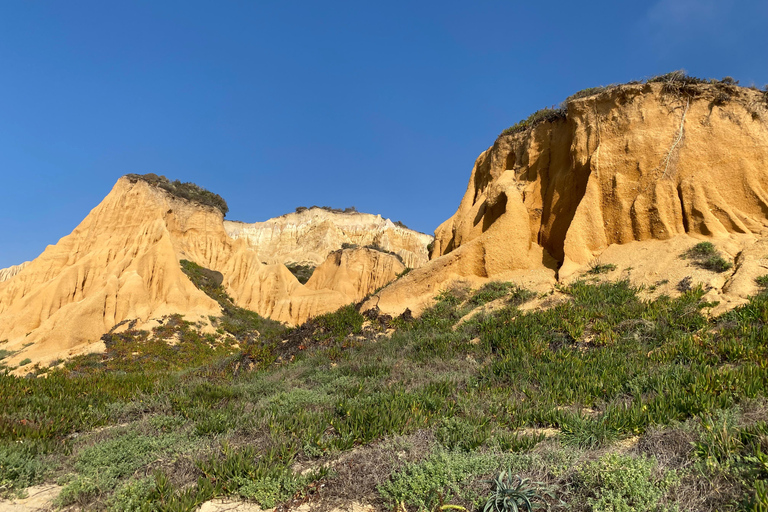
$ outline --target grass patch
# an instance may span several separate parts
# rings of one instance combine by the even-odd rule
[[[596,87],[592,87],[581,90],[568,97],[565,101],[566,104],[571,101],[584,98],[589,97],[595,96],[610,89],[610,86],[600,86]]]
[[[44,454],[35,443],[22,444],[3,441],[0,445],[0,497],[10,497],[18,494],[26,487],[39,483],[50,470],[44,459]]]
[[[493,490],[488,482],[503,470],[556,491],[547,501],[555,511],[570,505],[572,510],[637,508],[725,509],[729,503],[759,503],[766,473],[766,412],[738,412],[747,404],[765,400],[768,378],[765,371],[768,294],[755,295],[747,304],[717,318],[706,318],[700,287],[677,296],[643,300],[627,281],[595,283],[583,280],[561,289],[568,299],[546,310],[521,312],[518,301],[530,294],[507,283],[492,283],[474,292],[459,285],[445,291],[420,317],[368,322],[352,305],[275,336],[245,336],[239,347],[215,352],[229,333],[209,342],[180,317],[169,317],[153,332],[127,330],[111,334],[107,354],[74,359],[40,379],[22,379],[0,374],[0,436],[8,453],[0,451],[3,485],[11,492],[47,478],[67,482],[62,500],[84,507],[190,509],[215,496],[239,496],[271,507],[303,495],[317,499],[370,499],[389,507],[430,510],[443,503],[482,508]],[[475,305],[507,297],[502,307],[457,324]],[[241,365],[254,346],[265,348],[277,364]],[[613,455],[617,441],[640,435],[642,449]],[[344,479],[364,470],[359,486],[318,470],[331,460]],[[719,481],[732,499],[727,503],[700,484]],[[216,276],[199,272],[194,279],[217,294]],[[412,452],[391,439],[429,439]],[[118,424],[123,426],[84,436],[84,432]],[[618,467],[627,468],[630,479],[621,476]]]
[[[702,268],[716,272],[721,273],[726,271],[733,267],[732,263],[724,259],[716,249],[712,243],[708,242],[700,242],[687,251],[683,256],[694,260],[696,265]]]
[[[591,510],[598,512],[619,511],[619,510],[649,512],[660,510],[664,497],[673,487],[677,480],[673,472],[660,471],[654,458],[636,457],[611,453],[597,460],[588,462],[578,468],[574,480],[581,489]]]
[[[494,281],[486,284],[476,291],[468,301],[468,305],[475,307],[479,306],[503,297],[508,296],[508,304],[520,305],[529,300],[536,295],[531,292],[517,286],[512,283]]]
[[[379,491],[392,509],[402,504],[421,510],[432,510],[444,501],[448,502],[464,496],[471,480],[490,472],[495,473],[508,464],[513,456],[507,455],[452,452],[441,451],[422,462],[408,464],[391,476],[390,480],[379,485]],[[474,501],[479,501],[480,496],[474,495]]]
[[[122,479],[132,475],[147,464],[165,455],[174,448],[178,450],[186,441],[179,433],[151,436],[130,431],[119,433],[113,438],[85,448],[75,458],[73,473],[64,478],[67,482],[58,498],[61,505],[86,504],[94,498],[110,492],[116,488]]]
[[[607,273],[614,270],[617,268],[615,264],[602,264],[599,260],[595,260],[590,263],[587,273],[593,275],[598,275]]]
[[[558,108],[546,108],[536,111],[527,118],[504,130],[499,137],[522,132],[531,129],[544,122],[554,122],[558,120],[565,119],[567,116],[567,107],[563,106]]]

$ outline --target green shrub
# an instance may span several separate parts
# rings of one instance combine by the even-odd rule
[[[38,445],[33,443],[24,444],[3,442],[0,446],[0,497],[9,495],[39,482],[48,471],[48,466],[43,460]]]
[[[597,460],[585,463],[577,469],[575,480],[589,495],[587,502],[594,512],[650,512],[658,510],[666,493],[677,483],[674,474],[670,472],[666,473],[658,469],[656,460],[652,458],[636,457],[611,453]]]
[[[219,210],[225,217],[228,211],[228,206],[226,202],[222,197],[199,186],[190,182],[183,183],[178,180],[172,182],[164,176],[159,176],[153,173],[143,175],[137,174],[127,174],[126,176],[133,184],[140,180],[145,182],[151,185],[162,189],[177,197],[196,202],[200,204],[213,207]]]
[[[365,317],[356,309],[354,305],[347,305],[334,312],[324,314],[315,318],[316,323],[325,331],[329,333],[335,338],[340,340],[350,334],[357,334],[361,332]]]
[[[145,495],[140,494],[146,491],[143,485],[131,489],[134,493],[133,500],[143,499],[141,510],[179,511],[190,512],[198,509],[205,502],[223,493],[221,486],[203,477],[199,477],[196,485],[190,486],[183,489],[177,489],[166,475],[160,472],[155,472],[153,481],[150,483],[149,492]]]
[[[533,448],[539,443],[545,439],[544,434],[522,435],[518,432],[511,433],[505,432],[494,434],[493,439],[494,443],[501,452],[521,452],[529,450]]]
[[[603,446],[617,439],[619,435],[618,430],[605,417],[595,418],[573,415],[560,425],[563,433],[563,439],[565,443],[574,445],[582,448],[595,449]]]
[[[699,264],[704,268],[716,272],[721,273],[726,271],[733,267],[732,263],[718,255],[708,258]]]
[[[756,278],[755,277],[755,282],[759,287],[764,288],[768,288],[768,274],[766,275],[760,276]]]
[[[145,477],[137,480],[132,480],[118,488],[112,498],[108,501],[109,509],[115,512],[135,512],[149,509],[149,505],[152,501],[150,497],[155,485],[155,479],[151,477]]]
[[[587,272],[588,274],[597,275],[606,273],[614,270],[617,268],[615,264],[603,264],[598,260],[596,260],[592,262],[591,261],[589,270]]]
[[[702,268],[720,273],[729,270],[734,264],[724,259],[718,252],[712,243],[708,242],[700,242],[686,252],[684,256],[695,260],[696,264]]]
[[[184,423],[184,419],[178,416],[159,414],[150,417],[148,421],[150,425],[162,433],[168,433],[181,428]]]
[[[710,256],[717,254],[717,252],[713,244],[705,241],[697,244],[687,251],[688,257],[695,258]]]
[[[263,508],[271,508],[290,497],[307,484],[323,476],[323,472],[304,475],[295,475],[290,467],[296,452],[289,448],[285,450],[273,449],[260,453],[252,445],[236,450],[224,444],[221,456],[213,456],[205,462],[199,464],[199,468],[207,480],[216,483],[222,494],[232,494],[256,501]]]
[[[608,86],[598,86],[584,89],[579,91],[568,97],[565,101],[566,104],[571,101],[583,98],[597,95],[611,88]]]
[[[435,433],[438,440],[449,450],[457,450],[469,452],[473,451],[482,446],[490,439],[491,435],[489,425],[489,421],[478,418],[472,420],[454,417],[443,418],[441,423],[437,428]]]
[[[217,410],[212,411],[206,411],[202,417],[195,422],[195,432],[199,435],[204,436],[224,433],[231,429],[235,419],[224,412]]]
[[[484,285],[473,294],[468,301],[469,306],[476,307],[500,298],[505,296],[509,296],[509,303],[515,305],[519,305],[525,302],[534,296],[533,293],[510,282],[505,282],[493,281]]]
[[[29,358],[26,358],[19,362],[19,367],[24,366],[32,362],[33,361]]]
[[[391,475],[389,479],[378,486],[378,491],[392,508],[403,504],[416,508],[421,511],[431,511],[441,500],[449,501],[456,497],[464,497],[466,485],[471,479],[495,473],[507,465],[513,456],[509,455],[451,452],[442,451],[421,462],[406,464],[403,468]]]
[[[694,444],[694,453],[709,465],[724,464],[739,454],[743,446],[739,433],[739,429],[735,427],[733,414],[721,411],[717,414],[705,414],[701,419],[702,436],[700,440]]]
[[[768,508],[768,481],[764,480],[759,480],[754,482],[754,488],[747,504],[747,509],[751,512],[765,512]]]
[[[176,433],[157,436],[148,436],[129,431],[116,437],[85,448],[76,457],[74,467],[76,471],[62,490],[59,500],[62,505],[86,502],[93,497],[110,492],[117,487],[122,480],[132,475],[143,466],[167,452],[181,448],[186,441],[185,437]]]
[[[531,129],[544,122],[554,122],[567,117],[567,107],[561,107],[559,108],[545,108],[537,111],[532,114],[526,119],[520,121],[514,125],[504,130],[499,137],[517,133]]]

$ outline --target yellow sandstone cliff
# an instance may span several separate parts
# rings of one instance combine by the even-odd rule
[[[6,268],[0,270],[0,282],[5,281],[9,279],[17,274],[31,262],[23,262],[23,263]]]
[[[321,265],[311,283],[303,287],[285,266],[278,263],[265,265],[244,240],[233,240],[225,232],[222,213],[215,208],[178,198],[140,179],[123,177],[72,233],[51,246],[14,276],[0,283],[0,339],[3,349],[17,353],[3,362],[12,365],[28,358],[35,362],[46,362],[84,352],[103,350],[100,336],[124,320],[137,320],[137,327],[147,326],[164,315],[180,313],[192,321],[220,314],[220,306],[193,285],[181,270],[179,260],[187,259],[223,274],[225,287],[237,304],[280,321],[297,324],[313,316],[331,311],[361,298],[395,277],[404,268],[396,256],[367,249],[346,250],[332,255],[327,264]]]
[[[465,194],[456,213],[437,228],[431,263],[382,291],[376,301],[382,310],[392,313],[421,307],[440,289],[459,278],[473,283],[496,279],[511,279],[538,290],[556,282],[575,278],[599,258],[602,263],[614,263],[634,282],[649,284],[668,280],[667,290],[688,273],[714,290],[711,297],[735,305],[756,291],[753,278],[765,256],[757,250],[768,226],[768,116],[764,92],[725,84],[688,84],[671,80],[667,82],[615,86],[591,96],[567,101],[567,112],[554,113],[544,122],[500,136],[476,161]],[[692,267],[680,254],[702,239],[711,241],[736,264],[733,271],[715,276]]]
[[[427,247],[433,240],[432,236],[414,231],[380,216],[360,212],[332,211],[326,208],[313,207],[264,221],[250,224],[225,220],[224,225],[228,234],[235,239],[243,238],[264,262],[297,263],[315,267],[325,261],[329,254],[347,245],[372,246],[396,253],[407,267],[416,268],[426,264],[429,259]]]

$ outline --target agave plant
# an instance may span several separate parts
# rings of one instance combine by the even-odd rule
[[[483,512],[515,512],[526,511],[530,512],[538,508],[550,509],[548,505],[543,496],[554,497],[548,489],[539,490],[544,484],[540,482],[531,483],[529,479],[524,479],[517,475],[513,476],[511,469],[506,471],[502,471],[497,478],[493,481],[495,489],[486,502]]]

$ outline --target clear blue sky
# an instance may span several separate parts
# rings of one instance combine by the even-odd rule
[[[454,212],[465,189],[475,157],[492,143],[499,132],[539,108],[554,105],[581,88],[639,79],[681,68],[696,76],[719,78],[730,74],[745,85],[768,83],[768,1],[668,0],[646,2],[394,1],[379,2],[291,1],[150,1],[8,0],[0,3],[0,142],[0,268],[36,257],[44,248],[70,232],[107,193],[121,174],[150,172],[197,183],[223,196],[231,206],[228,218],[252,222],[276,216],[303,205],[355,206],[429,233]]]

